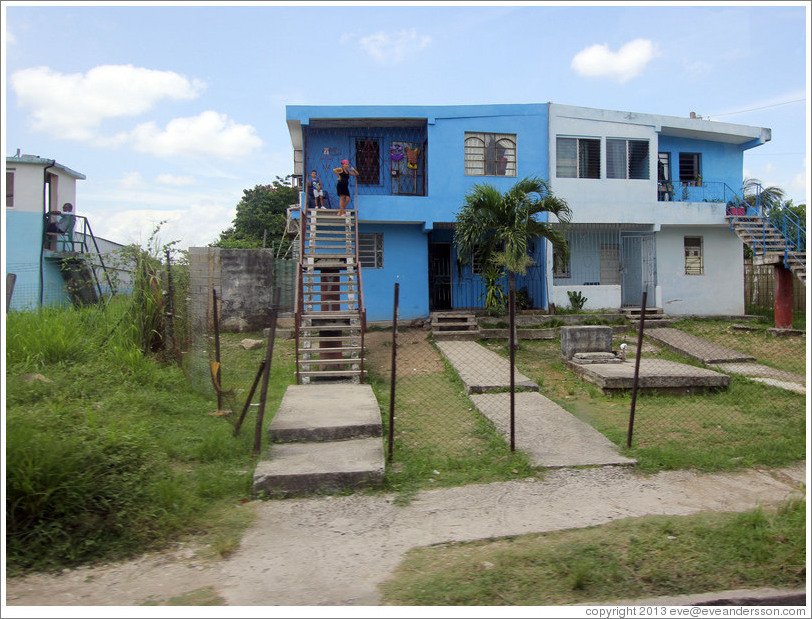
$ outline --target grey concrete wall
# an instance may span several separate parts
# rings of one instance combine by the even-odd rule
[[[271,249],[225,249],[208,247],[203,248],[190,248],[189,254],[190,268],[190,289],[189,310],[193,328],[204,332],[213,330],[212,287],[216,290],[219,301],[218,312],[221,331],[241,332],[261,330],[269,325],[274,292],[278,285],[281,290],[279,312],[284,313],[293,311],[295,263],[276,260]]]

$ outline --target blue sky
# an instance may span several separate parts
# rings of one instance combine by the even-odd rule
[[[809,131],[809,3],[685,5],[651,4],[466,4],[404,3],[399,6],[374,4],[250,3],[215,6],[87,3],[83,5],[3,2],[3,154],[27,153],[53,159],[88,176],[78,183],[77,213],[89,217],[96,234],[116,241],[145,243],[156,224],[163,219],[160,242],[179,241],[182,247],[207,245],[231,224],[243,189],[292,173],[292,152],[285,122],[286,104],[402,104],[555,103],[686,117],[692,112],[712,120],[772,128],[772,142],[745,153],[745,175],[782,188],[796,203],[808,201]]]

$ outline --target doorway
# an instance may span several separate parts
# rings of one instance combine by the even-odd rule
[[[452,309],[451,278],[451,243],[429,242],[429,272],[428,276],[429,292],[429,311],[442,311]]]

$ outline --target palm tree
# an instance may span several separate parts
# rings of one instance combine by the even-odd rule
[[[504,194],[489,184],[476,184],[466,196],[464,204],[457,215],[454,236],[460,262],[464,265],[474,251],[482,264],[493,263],[507,269],[510,299],[515,295],[515,273],[525,275],[527,267],[534,263],[527,250],[529,241],[540,236],[551,242],[557,255],[565,262],[569,257],[569,250],[564,233],[549,222],[541,220],[538,216],[542,214],[553,214],[560,223],[569,223],[571,216],[571,210],[565,200],[554,195],[545,181],[535,177],[528,177],[517,182]]]
[[[760,180],[748,177],[743,180],[743,187],[744,201],[749,205],[755,207],[760,203],[762,212],[768,214],[773,208],[777,209],[783,207],[785,196],[785,192],[778,187],[772,186],[766,187],[762,187]]]

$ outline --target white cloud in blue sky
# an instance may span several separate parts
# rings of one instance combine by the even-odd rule
[[[344,37],[344,41],[351,41],[357,38],[358,45],[377,63],[383,65],[396,65],[412,57],[428,47],[432,40],[430,36],[418,33],[415,29],[404,29],[397,31],[379,31],[366,35],[354,37],[350,36]]]
[[[652,41],[645,39],[635,39],[621,46],[617,51],[612,51],[607,44],[595,44],[585,48],[575,55],[571,64],[572,68],[583,77],[606,77],[624,83],[639,76],[657,54],[657,47]]]
[[[96,136],[103,121],[110,118],[139,116],[153,109],[160,101],[170,99],[195,99],[205,88],[203,81],[190,79],[171,71],[161,71],[128,65],[101,65],[92,68],[85,73],[63,73],[45,66],[23,69],[11,74],[10,82],[19,104],[25,110],[34,129],[67,139],[88,140]]]

